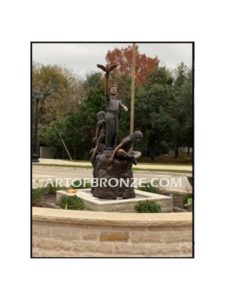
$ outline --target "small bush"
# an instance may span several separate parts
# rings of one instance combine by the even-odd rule
[[[148,183],[143,184],[140,188],[139,186],[138,189],[144,191],[152,193],[159,193],[160,191],[161,190],[157,187],[152,186],[150,182]]]
[[[192,194],[188,193],[190,194],[185,194],[183,198],[183,204],[185,207],[189,200],[189,203],[191,201],[188,199],[191,199],[192,202]]]
[[[45,189],[43,188],[34,188],[36,189],[32,189],[32,205],[36,205],[36,203],[37,203],[41,200],[45,193]]]
[[[57,186],[55,182],[52,183],[54,184],[48,183],[46,187],[44,187],[45,191],[45,194],[51,194],[56,193],[57,190],[60,190],[64,188],[60,186]]]
[[[145,201],[141,201],[136,204],[135,207],[134,206],[136,212],[141,213],[156,213],[161,212],[161,208],[159,204],[153,201],[147,200],[143,200]]]
[[[187,199],[186,198],[186,203],[183,205],[190,211],[192,211],[192,198],[191,197]]]
[[[64,209],[79,210],[84,210],[85,207],[84,202],[82,199],[76,196],[62,196],[59,203],[59,206]]]

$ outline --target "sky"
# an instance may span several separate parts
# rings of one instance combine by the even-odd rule
[[[118,48],[126,47],[132,44],[124,43],[33,43],[32,50],[32,54],[33,62],[45,65],[57,65],[68,68],[71,71],[83,79],[85,78],[86,74],[98,71],[96,64],[105,64],[105,57],[108,50],[112,50],[117,47]],[[176,68],[178,64],[182,61],[190,68],[192,65],[192,43],[136,43],[139,47],[139,52],[151,57],[157,56],[160,61],[160,65],[168,68],[172,70]]]

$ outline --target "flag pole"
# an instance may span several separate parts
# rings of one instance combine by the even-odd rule
[[[130,133],[131,135],[134,131],[134,112],[135,94],[135,77],[136,59],[136,46],[134,42],[132,45],[132,62],[131,79],[131,99],[130,116]]]

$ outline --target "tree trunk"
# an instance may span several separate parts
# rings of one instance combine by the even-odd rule
[[[177,145],[175,148],[175,156],[174,156],[176,160],[178,158],[179,152],[179,147]]]
[[[149,137],[147,148],[147,157],[150,157],[151,160],[154,161],[155,155],[155,148],[153,143]]]
[[[148,142],[146,152],[146,156],[149,157],[150,155],[150,142],[148,139]]]
[[[190,155],[190,147],[188,146],[187,156],[189,157]]]
[[[150,149],[150,157],[151,161],[154,161],[155,155],[155,148],[153,145]]]
[[[150,155],[151,162],[152,161],[154,161],[155,156],[153,150]]]

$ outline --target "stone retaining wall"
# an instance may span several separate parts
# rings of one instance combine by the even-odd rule
[[[59,209],[33,208],[32,225],[32,257],[192,257],[192,213],[164,213],[148,214],[126,213],[96,212],[63,210]]]

